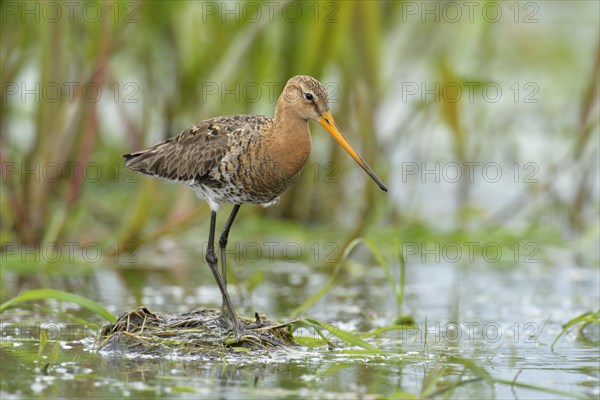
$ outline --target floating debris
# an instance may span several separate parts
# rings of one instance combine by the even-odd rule
[[[284,350],[296,347],[292,335],[292,326],[296,321],[278,324],[270,321],[263,315],[255,314],[255,320],[240,318],[243,331],[238,338],[236,333],[222,317],[218,310],[201,310],[178,315],[154,313],[145,307],[140,307],[121,315],[114,323],[103,326],[100,332],[100,342],[98,350],[103,352],[120,353],[132,355],[177,356],[201,356],[213,358],[220,358],[226,355],[248,353],[261,350]]]

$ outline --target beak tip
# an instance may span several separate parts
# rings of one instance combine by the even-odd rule
[[[336,125],[329,111],[321,116],[318,121],[334,138],[340,144],[377,184],[382,191],[388,192],[387,188],[355,150],[352,147]]]

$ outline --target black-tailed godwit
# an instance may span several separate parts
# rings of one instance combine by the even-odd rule
[[[242,204],[272,205],[300,173],[311,152],[311,139],[308,121],[313,120],[321,124],[377,184],[382,190],[387,191],[386,187],[339,130],[330,112],[327,92],[320,82],[309,76],[295,76],[287,82],[277,102],[274,117],[255,115],[237,115],[216,117],[201,122],[173,137],[144,150],[125,155],[126,167],[142,173],[187,185],[202,199],[207,201],[211,210],[211,217],[206,259],[222,295],[223,302],[222,313],[231,324],[238,338],[243,330],[227,291],[226,268],[226,247],[230,228]],[[234,207],[224,227],[219,240],[221,267],[220,272],[214,246],[215,228],[217,211],[223,203],[232,203]]]

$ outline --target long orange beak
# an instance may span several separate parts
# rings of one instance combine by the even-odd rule
[[[330,111],[329,111],[320,117],[320,123],[333,137],[350,155],[363,169],[377,184],[383,191],[387,192],[387,188],[360,155],[356,151],[338,128],[332,116]]]

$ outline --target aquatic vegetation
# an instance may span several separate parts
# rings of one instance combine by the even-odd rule
[[[551,345],[551,349],[554,350],[554,347],[561,337],[566,334],[568,330],[574,326],[579,325],[578,330],[578,336],[585,338],[584,330],[588,325],[595,324],[597,329],[600,325],[600,308],[595,311],[588,311],[584,313],[573,318],[563,325],[563,329],[561,331],[554,340]],[[594,340],[598,342],[600,338],[596,337]]]

